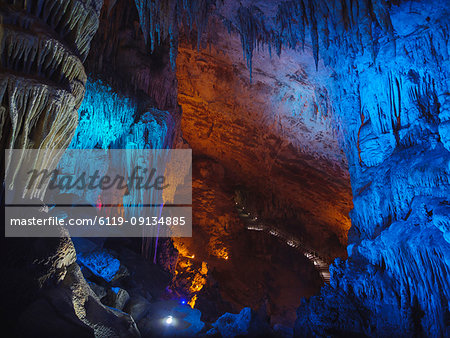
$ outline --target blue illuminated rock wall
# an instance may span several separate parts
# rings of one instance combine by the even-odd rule
[[[79,111],[79,123],[74,136],[70,145],[70,149],[159,149],[170,148],[174,127],[174,123],[171,113],[151,107],[146,108],[142,113],[135,100],[118,94],[107,84],[89,79],[86,86],[86,93]],[[125,207],[143,201],[143,191],[134,190],[128,196],[124,196],[122,202]],[[96,195],[98,191],[80,191],[75,188],[72,192],[89,203],[96,203],[101,197]],[[139,210],[134,207],[125,209],[129,216],[131,212],[136,216]],[[118,167],[134,162],[129,158],[123,158]],[[104,173],[109,168],[99,168],[94,168]],[[128,156],[128,153],[122,153],[123,156]],[[60,163],[64,163],[64,156]],[[148,205],[153,201],[146,201]],[[98,160],[95,165],[100,165]],[[130,173],[133,168],[129,167]],[[81,168],[85,168],[85,163]],[[156,196],[151,197],[156,200]]]
[[[279,51],[284,47],[295,47],[298,43],[310,45],[316,66],[329,67],[330,77],[322,81],[332,98],[333,110],[343,136],[343,147],[347,155],[354,199],[347,261],[338,260],[330,267],[331,283],[324,287],[319,295],[303,302],[298,311],[295,334],[299,336],[362,334],[373,336],[409,336],[416,334],[430,336],[450,336],[450,188],[449,184],[450,164],[449,29],[448,23],[449,9],[445,1],[326,1],[300,1],[279,2],[273,13],[273,20],[269,20],[266,13],[256,10],[257,0],[252,7],[242,5],[230,16],[224,15],[231,30],[236,30],[241,36],[244,52],[250,67],[253,50],[261,44],[266,44]],[[160,124],[132,122],[123,113],[129,108],[125,102],[117,106],[128,107],[112,115],[103,110],[101,114],[107,122],[80,118],[81,129],[77,130],[76,142],[85,146],[141,147],[154,146],[168,133]],[[145,2],[136,1],[144,30],[153,39],[158,39],[158,34],[171,37],[170,27],[175,27],[173,19],[152,21],[157,10],[142,7]],[[202,26],[206,16],[204,11],[191,12]],[[110,121],[117,128],[117,139],[106,127]],[[96,99],[89,103],[90,108],[101,106]],[[91,130],[98,130],[103,136],[99,138]],[[139,137],[150,133],[154,138]],[[150,114],[157,122],[155,111]],[[122,132],[119,121],[124,121]],[[90,130],[88,120],[94,124]]]
[[[330,93],[336,128],[342,136],[342,145],[348,160],[355,208],[351,213],[352,227],[348,236],[348,260],[338,260],[331,267],[331,283],[323,288],[321,294],[306,301],[299,308],[295,334],[301,336],[363,334],[374,336],[409,336],[413,335],[450,336],[450,165],[449,30],[448,19],[450,10],[447,2],[434,0],[412,1],[386,1],[380,0],[338,1],[302,0],[266,2],[252,1],[228,2],[218,10],[229,30],[240,34],[245,58],[251,71],[253,51],[264,46],[282,53],[283,48],[294,48],[300,53],[309,53],[318,72],[306,74],[317,79]],[[324,71],[328,71],[329,77],[321,78]]]
[[[449,130],[450,121],[449,76],[448,5],[438,1],[421,1],[392,6],[389,14],[395,36],[395,44],[383,35],[377,39],[378,49],[376,59],[368,52],[348,56],[343,53],[334,66],[334,79],[329,81],[335,110],[340,116],[345,137],[344,145],[349,163],[355,210],[351,212],[352,226],[349,235],[349,258],[345,261],[337,260],[331,268],[331,284],[323,288],[320,295],[303,302],[299,309],[295,331],[297,336],[346,334],[354,332],[375,336],[410,336],[414,334],[429,336],[450,336],[450,194],[449,177],[450,173]]]
[[[86,91],[84,99],[79,109],[79,123],[69,148],[76,149],[96,149],[94,148],[106,149],[110,148],[112,144],[118,141],[131,131],[131,127],[134,121],[136,114],[136,105],[128,98],[122,97],[113,91],[107,84],[89,79],[86,84]]]
[[[130,98],[119,95],[109,86],[99,81],[88,79],[86,86],[86,94],[79,110],[79,123],[69,148],[74,149],[108,149],[112,148],[123,149],[159,149],[168,147],[170,136],[174,132],[172,115],[166,111],[162,111],[152,107],[146,108],[146,112],[142,113],[135,102]]]
[[[342,145],[348,160],[355,208],[351,213],[352,226],[348,238],[349,257],[346,261],[338,260],[331,267],[331,283],[323,288],[321,294],[303,302],[299,309],[295,332],[297,336],[363,334],[373,336],[450,336],[450,168],[449,27],[448,23],[449,11],[448,1],[427,0],[419,1],[386,1],[380,0],[338,1],[302,0],[266,2],[256,1],[228,2],[219,10],[230,31],[237,32],[241,37],[243,51],[249,68],[254,50],[264,45],[279,52],[284,48],[295,48],[300,53],[310,53],[318,70],[328,70],[329,77],[320,79],[321,72],[307,74],[321,82],[330,94],[336,126],[343,138]]]

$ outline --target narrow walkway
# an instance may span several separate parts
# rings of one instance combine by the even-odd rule
[[[258,217],[245,210],[245,207],[241,206],[237,203],[235,205],[240,218],[245,222],[247,230],[264,232],[281,240],[291,247],[296,249],[314,264],[315,267],[318,271],[325,283],[329,283],[330,279],[329,264],[315,251],[304,244],[302,240],[295,237],[272,226],[266,224],[262,221],[258,219]]]

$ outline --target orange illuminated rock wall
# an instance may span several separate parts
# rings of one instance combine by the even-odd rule
[[[190,304],[204,313],[213,321],[225,312],[238,312],[247,305],[257,310],[264,302],[269,306],[272,323],[281,323],[292,326],[295,319],[295,311],[301,298],[315,294],[323,283],[313,265],[300,253],[281,241],[262,232],[249,231],[236,212],[233,189],[228,185],[224,168],[218,163],[209,159],[194,157],[193,162],[193,236],[188,238],[173,238],[174,245],[180,253],[171,289],[176,295],[187,300]]]
[[[234,243],[236,234],[243,227],[234,209],[233,192],[224,190],[223,185],[224,178],[223,169],[220,165],[210,160],[194,159],[193,168],[193,232],[192,237],[180,238],[173,238],[175,248],[179,251],[179,257],[171,289],[181,296],[190,300],[189,305],[194,306],[197,295],[202,289],[206,282],[206,277],[209,267],[220,268],[229,260],[230,245]]]
[[[187,44],[181,44],[177,61],[178,101],[182,108],[182,134],[192,148],[194,156],[205,155],[219,162],[230,176],[228,184],[232,186],[241,184],[254,191],[260,214],[267,218],[297,218],[305,227],[314,246],[334,246],[330,255],[342,254],[350,224],[348,214],[352,206],[350,185],[346,159],[338,143],[338,132],[331,127],[333,120],[327,91],[310,74],[315,74],[313,57],[307,54],[299,56],[284,50],[280,58],[274,55],[272,59],[267,52],[256,53],[253,60],[253,82],[249,82],[249,72],[242,57],[242,51],[239,38],[222,31],[218,25],[216,36],[210,37],[211,47],[198,50]],[[328,76],[318,72],[316,76]]]

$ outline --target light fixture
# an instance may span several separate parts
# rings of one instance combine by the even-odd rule
[[[165,322],[167,325],[171,325],[173,322],[173,318],[172,316],[168,316],[165,320]]]

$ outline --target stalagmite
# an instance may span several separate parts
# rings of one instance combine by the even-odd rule
[[[223,310],[221,300],[231,299],[234,305],[263,300],[259,313],[269,323],[266,305],[272,303],[278,316],[288,317],[293,328],[285,336],[450,336],[450,126],[448,1],[350,0],[107,0],[99,18],[102,0],[2,0],[0,6],[0,142],[5,149],[59,149],[50,156],[33,157],[32,164],[52,170],[66,148],[137,149],[193,148],[195,165],[188,170],[175,161],[165,168],[170,189],[148,193],[131,185],[113,196],[117,204],[110,211],[128,219],[144,210],[161,216],[187,175],[194,173],[192,200],[195,239],[157,240],[162,224],[142,230],[142,253],[145,259],[152,255],[154,266],[140,258],[133,240],[108,240],[81,244],[100,253],[79,256],[87,277],[91,273],[92,291],[81,273],[69,234],[61,230],[62,239],[8,241],[6,282],[25,281],[25,286],[6,288],[6,320],[24,324],[31,320],[42,329],[40,310],[44,308],[71,331],[74,322],[77,330],[68,335],[125,336],[140,335],[130,316],[104,307],[93,291],[134,296],[133,307],[143,307],[138,325],[144,336],[153,330],[154,316],[147,307],[160,297],[182,297],[180,304],[206,308],[203,314],[213,316]],[[282,268],[311,260],[327,283],[318,293],[300,302],[299,289],[306,290],[298,276]],[[46,187],[25,192],[18,179],[24,157],[7,157],[1,167],[11,179],[4,188],[15,192],[17,199],[42,199]],[[105,210],[104,193],[69,193],[68,201],[89,200],[95,212]],[[123,266],[118,254],[130,260],[133,271],[121,285],[110,285]],[[134,176],[138,155],[128,150],[118,161]],[[159,281],[158,262],[175,275],[170,291]],[[164,328],[176,326],[178,318],[171,313],[160,317]],[[216,334],[229,324],[224,320],[202,335]],[[320,277],[311,264],[299,277]],[[163,286],[143,301],[153,280]],[[241,317],[249,328],[253,310],[247,309]],[[114,269],[112,278],[101,277],[108,264]],[[52,205],[37,208],[40,213],[52,212]],[[105,256],[107,244],[118,251]],[[254,258],[271,265],[267,271]],[[84,160],[90,168],[95,165],[87,155]],[[99,271],[95,267],[103,258],[105,265]],[[247,203],[235,212],[241,198]],[[225,284],[229,297],[222,297]],[[234,324],[242,320],[228,316]]]

